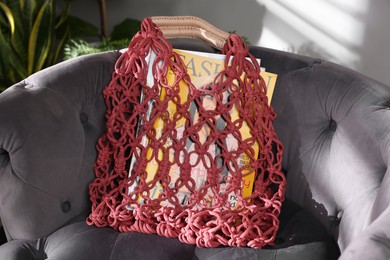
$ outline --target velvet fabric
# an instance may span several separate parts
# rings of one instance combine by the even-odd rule
[[[135,233],[121,233],[109,228],[100,228],[86,225],[85,219],[90,209],[88,186],[94,177],[93,164],[96,157],[95,145],[98,138],[105,130],[105,105],[101,92],[110,80],[118,52],[108,52],[84,56],[60,63],[37,73],[0,94],[0,215],[8,242],[0,246],[0,259],[260,259],[337,259],[341,253],[340,259],[383,259],[390,258],[389,244],[390,230],[389,192],[390,88],[358,73],[329,62],[253,46],[251,52],[261,59],[262,67],[279,75],[272,103],[278,116],[274,123],[279,138],[285,146],[283,169],[287,178],[286,199],[280,217],[281,223],[275,245],[258,250],[246,248],[201,248],[181,243],[177,240]],[[195,50],[215,51],[207,46],[191,43],[176,43],[177,47]]]

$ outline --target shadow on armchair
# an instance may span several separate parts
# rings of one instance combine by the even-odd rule
[[[7,240],[6,239],[5,233],[2,225],[1,220],[0,221],[0,245],[4,244]]]

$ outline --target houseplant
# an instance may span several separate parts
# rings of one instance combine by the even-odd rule
[[[71,6],[71,0],[65,0],[61,11],[55,0],[4,0],[0,2],[0,47],[0,88],[0,92],[9,86],[27,77],[33,73],[58,62],[61,58],[63,47],[70,37],[90,36],[99,34],[97,28],[78,18],[69,15]]]
[[[120,23],[114,26],[111,34],[109,34],[108,29],[107,6],[106,0],[97,0],[99,8],[100,22],[100,40],[91,42],[86,40],[75,37],[67,44],[65,45],[64,52],[64,59],[68,59],[87,54],[118,49],[126,48],[131,39],[134,35],[140,28],[141,23],[139,20],[127,18]]]

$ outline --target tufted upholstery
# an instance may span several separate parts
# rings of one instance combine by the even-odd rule
[[[263,48],[253,47],[250,51],[262,60],[262,65],[269,71],[280,74],[272,103],[278,115],[274,125],[280,139],[285,147],[283,166],[288,183],[285,203],[282,210],[280,231],[275,246],[259,250],[244,248],[227,248],[205,249],[183,244],[177,240],[135,233],[119,233],[109,228],[88,227],[84,222],[90,208],[87,191],[93,176],[92,166],[96,156],[95,143],[104,130],[105,105],[101,93],[109,81],[118,52],[110,52],[85,56],[61,63],[37,73],[0,94],[0,215],[8,241],[0,247],[0,259],[260,259],[336,259],[341,251],[341,259],[390,259],[390,208],[390,178],[388,173],[390,138],[390,88],[355,72],[329,62]],[[202,45],[179,43],[177,47],[213,51]]]

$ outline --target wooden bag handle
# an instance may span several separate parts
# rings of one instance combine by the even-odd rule
[[[194,16],[155,16],[151,17],[152,21],[159,27],[163,34],[165,38],[188,38],[199,39],[204,41],[214,47],[220,50],[222,49],[230,34],[224,31],[219,29],[202,19]]]

